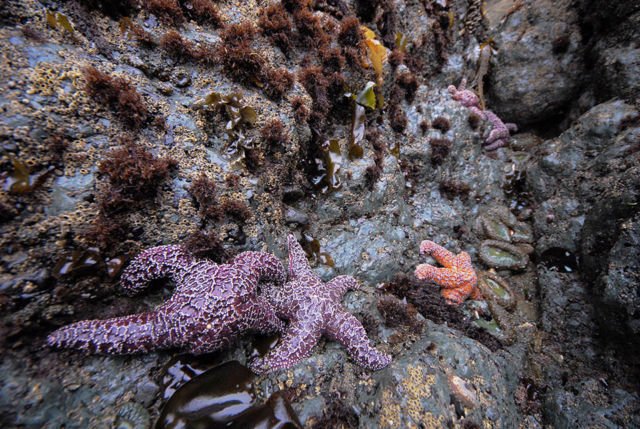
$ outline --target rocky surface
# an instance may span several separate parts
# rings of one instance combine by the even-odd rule
[[[0,422],[3,427],[151,427],[177,388],[202,370],[233,360],[243,363],[270,346],[249,335],[228,350],[176,367],[171,352],[112,358],[49,350],[43,343],[49,331],[75,320],[132,314],[163,302],[172,286],[166,283],[136,299],[122,297],[117,281],[121,268],[142,249],[161,244],[189,243],[192,249],[219,262],[242,250],[269,250],[285,261],[287,233],[297,234],[317,272],[325,281],[343,273],[357,277],[364,286],[343,299],[344,308],[358,317],[376,347],[394,357],[390,367],[375,373],[355,366],[338,344],[322,340],[302,364],[255,379],[257,404],[282,394],[305,427],[524,427],[639,427],[638,366],[638,214],[640,117],[637,104],[637,9],[633,2],[607,2],[488,1],[485,16],[476,1],[375,1],[313,2],[306,15],[286,10],[288,40],[257,33],[249,45],[264,58],[263,69],[247,77],[225,67],[233,42],[218,56],[225,30],[186,7],[171,15],[147,6],[155,2],[68,2],[8,1],[0,5],[0,87],[0,155],[3,189],[0,193],[0,337],[1,359]],[[433,283],[419,283],[411,276],[422,259],[418,246],[426,238],[454,253],[468,251],[483,283],[484,301],[468,302],[459,309],[447,307]],[[465,77],[475,91],[483,81],[486,106],[528,131],[513,135],[509,146],[488,154],[481,145],[490,127],[473,117],[445,89]],[[370,65],[368,50],[351,50],[317,29],[317,22],[337,35],[345,17],[354,15],[390,50],[380,77]],[[360,158],[350,146],[354,102],[342,93],[358,93],[370,80],[384,97],[384,108],[366,108]],[[263,2],[214,1],[227,24],[258,20]],[[86,66],[92,66],[120,85],[116,96],[92,91]],[[280,98],[273,94],[275,78],[265,79],[269,67],[285,67],[296,79]],[[192,45],[157,43],[173,28]],[[491,61],[481,67],[481,46],[493,38]],[[322,37],[333,40],[328,52]]]

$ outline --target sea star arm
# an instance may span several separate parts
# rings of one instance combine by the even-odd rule
[[[479,108],[475,106],[471,106],[467,108],[474,114],[481,118],[482,120],[486,120],[487,118],[487,116],[484,111],[483,111]]]
[[[456,260],[456,256],[452,253],[447,250],[443,247],[429,240],[423,240],[420,245],[420,253],[432,256],[435,260],[443,266],[448,268],[454,265]]]
[[[359,320],[351,314],[344,311],[336,311],[328,321],[325,330],[327,337],[342,344],[346,349],[349,355],[360,365],[371,370],[379,370],[387,366],[391,361],[391,356],[380,352],[371,346],[365,330]]]
[[[505,123],[505,125],[510,132],[512,133],[516,133],[518,130],[518,128],[516,124],[514,123]]]
[[[92,353],[113,354],[121,354],[144,353],[155,349],[172,347],[172,338],[165,319],[160,312],[154,311],[103,320],[89,320],[77,322],[61,328],[48,335],[47,342],[49,346],[61,348],[71,348],[85,350]]]
[[[361,285],[354,277],[350,276],[342,275],[335,278],[325,284],[326,288],[331,292],[332,298],[340,300],[347,291],[352,290],[356,290],[360,289]]]
[[[415,275],[418,279],[431,281],[446,289],[451,289],[459,287],[458,274],[454,271],[448,268],[443,268],[435,267],[429,264],[419,264],[415,270]]]
[[[285,327],[284,322],[277,317],[275,310],[271,304],[263,297],[259,296],[255,296],[247,301],[247,313],[246,324],[247,328],[259,333],[266,334],[280,333],[284,331]]]
[[[498,139],[488,144],[484,143],[483,148],[487,151],[492,151],[498,149],[507,145],[507,142],[503,139]]]
[[[271,281],[282,284],[286,279],[286,272],[280,260],[270,253],[249,251],[241,253],[234,258],[232,262],[233,265],[237,265],[248,266],[257,271],[259,277],[259,281]]]
[[[292,367],[310,355],[313,348],[321,337],[321,330],[319,327],[301,323],[293,319],[287,328],[283,337],[281,337],[276,347],[268,353],[265,357],[256,359],[250,364],[250,368],[255,372],[259,374],[285,368]]]
[[[180,279],[186,274],[189,267],[195,262],[195,258],[182,246],[176,245],[168,245],[150,248],[140,253],[129,265],[124,271],[121,277],[121,286],[128,294],[133,295],[143,290],[151,280],[162,278],[171,278],[174,282],[179,283]]]
[[[289,252],[288,259],[288,267],[289,281],[295,278],[303,272],[311,270],[305,253],[293,234],[289,234],[288,239],[288,248]]]

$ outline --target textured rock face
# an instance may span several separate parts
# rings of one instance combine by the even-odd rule
[[[547,0],[541,1],[526,0],[521,7],[510,15],[504,24],[494,36],[498,49],[490,77],[491,89],[489,94],[491,103],[488,105],[506,121],[522,124],[535,123],[561,113],[576,94],[583,72],[581,37],[578,16],[568,0],[556,1]]]
[[[539,255],[552,248],[561,248],[578,254],[580,261],[580,273],[597,301],[595,308],[602,328],[613,333],[623,327],[626,332],[637,323],[632,315],[637,308],[637,301],[631,297],[628,283],[622,282],[618,288],[612,286],[619,272],[633,272],[634,268],[630,254],[634,252],[634,221],[630,218],[637,212],[636,205],[640,196],[638,189],[640,181],[635,147],[640,130],[637,122],[638,110],[618,100],[597,106],[578,119],[576,125],[554,140],[546,143],[544,156],[528,170],[528,180],[534,196],[541,203],[534,217],[536,231],[542,236],[537,245]],[[545,307],[553,313],[554,304]]]
[[[617,17],[617,24],[609,29],[609,33],[596,43],[591,54],[595,62],[594,85],[595,93],[599,100],[603,101],[613,97],[619,97],[633,103],[640,95],[640,12],[636,12],[629,16]]]
[[[542,144],[539,160],[531,164],[527,171],[527,182],[538,207],[534,215],[534,229],[539,238],[536,249],[540,264],[538,269],[542,314],[541,322],[545,332],[563,345],[551,353],[561,353],[567,360],[566,365],[580,372],[604,356],[612,356],[614,348],[630,367],[623,372],[631,378],[638,348],[638,299],[637,295],[638,249],[638,224],[637,205],[640,199],[640,175],[637,146],[640,129],[638,109],[619,100],[596,105],[576,121],[574,125],[557,138]],[[551,390],[547,396],[544,407],[545,418],[556,427],[589,427],[603,425],[622,427],[637,425],[632,417],[638,408],[638,399],[633,393],[620,389],[610,393],[594,380],[582,379],[575,374],[562,386],[553,380],[562,374],[562,367],[551,364],[546,369]],[[619,404],[613,409],[607,408],[602,398],[609,398]]]

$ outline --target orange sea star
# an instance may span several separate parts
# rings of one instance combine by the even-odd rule
[[[454,255],[443,247],[429,240],[426,240],[421,242],[420,249],[421,254],[430,255],[439,263],[444,266],[442,268],[436,267],[429,264],[421,264],[416,267],[415,274],[418,279],[423,280],[430,280],[442,287],[441,293],[449,305],[459,305],[465,301],[469,296],[472,299],[479,299],[482,297],[477,285],[477,277],[468,253],[464,252]]]

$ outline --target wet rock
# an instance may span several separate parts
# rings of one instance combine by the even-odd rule
[[[47,213],[53,216],[69,211],[75,210],[77,203],[81,201],[90,194],[93,190],[95,178],[92,172],[88,174],[79,171],[72,177],[63,176],[57,177],[53,183],[51,196],[52,200],[46,209]]]
[[[594,80],[594,88],[598,100],[603,101],[615,97],[624,99],[629,102],[634,102],[640,94],[640,14],[636,5],[636,12],[615,17],[611,20],[616,23],[607,28],[604,36],[597,41],[590,54],[595,63]],[[619,2],[629,5],[634,2]]]
[[[519,125],[538,122],[561,113],[567,104],[571,101],[579,87],[583,66],[581,44],[582,40],[578,17],[569,0],[556,1],[546,0],[541,1],[525,0],[522,5],[507,18],[505,25],[492,35],[498,48],[489,76],[490,84],[490,97],[489,108],[506,121],[515,122]]]
[[[543,412],[548,423],[554,428],[567,429],[581,427],[609,427],[613,428],[636,427],[640,426],[640,399],[635,393],[631,393],[621,389],[608,390],[601,380],[587,379],[568,389],[557,389],[547,395]]]
[[[608,254],[603,254],[602,271],[599,277],[594,283],[594,291],[598,299],[596,311],[604,329],[608,335],[615,336],[616,340],[624,344],[640,335],[640,296],[637,291],[640,284],[640,215],[636,215],[631,219],[624,222],[619,226],[619,233],[616,240]],[[594,233],[589,227],[591,223],[590,221],[585,229],[587,233]],[[585,269],[590,270],[589,265]]]

